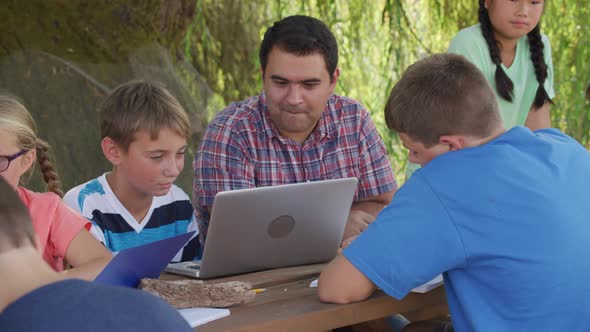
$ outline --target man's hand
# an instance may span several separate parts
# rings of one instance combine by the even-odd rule
[[[343,237],[345,240],[358,235],[367,228],[370,223],[375,220],[374,216],[370,214],[360,210],[351,210],[348,218]]]

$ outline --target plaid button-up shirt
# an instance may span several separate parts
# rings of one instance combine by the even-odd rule
[[[263,93],[241,102],[233,103],[216,115],[209,125],[202,139],[193,164],[195,174],[194,193],[195,211],[200,230],[201,243],[204,244],[210,216],[208,210],[212,205],[216,193],[229,190],[349,177],[355,177],[359,180],[354,202],[389,192],[398,187],[388,158],[386,149],[367,110],[359,103],[346,97],[331,95],[324,111],[316,127],[304,143],[300,144],[281,135],[271,120]]]

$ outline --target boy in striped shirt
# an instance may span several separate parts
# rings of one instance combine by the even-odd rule
[[[72,189],[64,197],[65,203],[93,222],[91,233],[113,252],[145,244],[191,231],[198,231],[189,197],[179,188],[173,184],[183,168],[186,146],[190,131],[190,124],[187,114],[176,98],[160,83],[142,81],[131,81],[116,87],[106,99],[100,109],[101,145],[103,153],[113,166],[113,170]],[[172,261],[192,260],[200,256],[198,236],[194,236]]]

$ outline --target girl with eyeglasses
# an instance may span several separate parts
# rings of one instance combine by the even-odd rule
[[[60,186],[59,178],[48,154],[49,146],[46,142],[37,137],[35,121],[25,107],[14,97],[0,94],[0,174],[16,191],[30,213],[37,238],[37,247],[42,253],[44,259],[55,271],[61,271],[68,276],[93,280],[110,259],[111,255],[102,244],[92,237],[88,231],[90,224],[87,220],[66,206],[61,200],[63,193]],[[49,192],[37,193],[20,186],[22,177],[30,174],[34,168],[34,161],[38,162]],[[64,271],[64,260],[74,268]]]

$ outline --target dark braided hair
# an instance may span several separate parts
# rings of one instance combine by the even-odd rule
[[[61,188],[61,184],[57,173],[52,162],[51,161],[48,154],[49,146],[46,142],[38,138],[37,137],[36,146],[37,160],[40,166],[41,172],[45,182],[47,183],[47,187],[49,191],[53,192],[62,198],[64,194]]]
[[[513,83],[501,67],[502,60],[501,62],[500,50],[496,40],[495,39],[493,33],[493,28],[488,14],[484,4],[485,0],[479,0],[479,20],[483,36],[488,46],[492,62],[496,65],[495,78],[496,87],[499,95],[506,100],[512,102],[513,98],[513,90],[514,88]]]
[[[531,55],[531,60],[534,66],[537,80],[539,84],[533,104],[537,109],[543,106],[545,102],[553,103],[544,87],[544,83],[547,77],[547,66],[544,60],[544,46],[540,31],[540,22],[528,35],[529,47]]]
[[[495,81],[498,94],[505,100],[512,102],[514,86],[513,83],[501,67],[501,63],[500,50],[497,42],[494,37],[492,24],[484,4],[485,0],[480,0],[478,14],[483,36],[488,46],[492,62],[496,64]],[[540,108],[547,101],[552,103],[544,87],[544,83],[547,77],[547,66],[544,60],[544,47],[540,32],[540,23],[526,36],[528,37],[531,60],[534,66],[536,78],[539,84],[533,104],[536,108]]]

